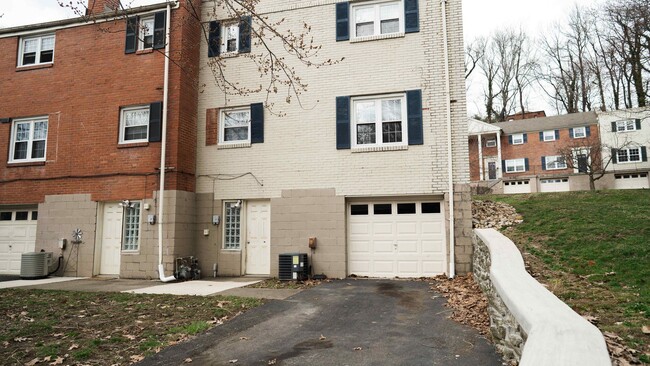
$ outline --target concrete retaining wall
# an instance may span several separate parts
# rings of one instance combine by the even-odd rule
[[[506,358],[518,361],[522,366],[537,365],[572,365],[609,366],[611,363],[604,338],[597,328],[584,319],[540,284],[526,272],[521,254],[512,241],[493,229],[476,229],[474,239],[474,274],[481,287],[488,297],[492,334]]]

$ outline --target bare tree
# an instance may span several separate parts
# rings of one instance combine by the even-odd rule
[[[584,174],[589,177],[589,185],[591,191],[595,191],[595,182],[604,176],[607,168],[612,160],[611,154],[602,154],[608,147],[604,146],[595,133],[582,139],[574,139],[571,144],[565,146],[557,150],[557,154],[566,164],[567,168],[572,169],[576,172]]]
[[[485,54],[485,38],[478,38],[466,45],[465,52],[465,79],[468,79],[484,56]]]

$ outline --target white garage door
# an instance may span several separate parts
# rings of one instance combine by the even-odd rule
[[[531,189],[529,180],[516,180],[511,181],[503,181],[504,187],[504,193],[506,194],[529,193],[531,193]]]
[[[552,178],[550,179],[540,179],[540,192],[563,192],[570,190],[569,178]]]
[[[446,272],[446,254],[445,225],[441,202],[406,202],[358,203],[350,204],[348,208],[349,237],[348,246],[348,273],[360,276],[391,278],[396,277],[417,277],[437,275]]]
[[[33,252],[35,249],[35,244],[37,217],[37,213],[36,209],[11,210],[4,210],[0,209],[0,274],[20,274],[21,254],[27,252]]]
[[[632,173],[628,174],[615,174],[615,189],[646,189],[650,188],[648,177],[648,173]]]

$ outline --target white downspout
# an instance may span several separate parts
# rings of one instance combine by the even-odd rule
[[[168,99],[169,91],[169,66],[170,42],[171,4],[167,3],[166,24],[165,54],[164,67],[164,79],[163,100],[162,123],[161,149],[160,170],[160,181],[158,223],[159,262],[158,267],[159,277],[162,282],[169,282],[177,279],[173,276],[165,277],[164,273],[163,258],[163,244],[164,202],[165,181],[166,161],[166,146],[167,124]]]
[[[445,87],[447,130],[448,176],[449,202],[450,241],[450,255],[449,278],[455,278],[455,232],[454,223],[455,219],[454,212],[454,199],[453,176],[452,141],[451,105],[450,78],[449,65],[448,42],[447,30],[446,11],[447,0],[441,0],[441,13],[443,41],[443,47],[445,78]]]

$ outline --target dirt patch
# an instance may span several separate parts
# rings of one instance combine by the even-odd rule
[[[244,287],[251,288],[257,288],[280,289],[305,289],[317,286],[324,282],[328,282],[332,281],[328,279],[322,280],[317,280],[295,281],[282,281],[276,278],[272,278],[256,283]]]
[[[476,282],[474,280],[472,274],[463,275],[450,279],[443,275],[434,277],[431,288],[441,293],[447,300],[445,306],[450,307],[453,311],[450,317],[451,319],[474,328],[482,335],[489,336],[490,332],[490,322],[487,309],[488,305],[487,299]]]

